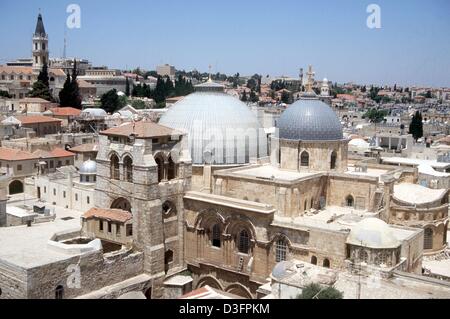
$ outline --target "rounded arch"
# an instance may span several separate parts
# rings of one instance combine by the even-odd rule
[[[215,223],[212,227],[210,232],[211,234],[210,238],[211,242],[211,245],[214,247],[220,248],[221,246],[222,228],[220,224],[219,223]]]
[[[226,219],[225,222],[226,227],[225,225],[224,233],[227,234],[232,235],[236,235],[244,228],[248,231],[252,239],[256,240],[257,238],[256,233],[256,229],[254,225],[248,217],[242,215],[234,214]]]
[[[224,291],[224,288],[220,282],[215,278],[209,275],[207,275],[202,277],[201,277],[197,283],[196,289],[201,288],[207,285],[213,288],[218,289]]]
[[[9,193],[10,195],[19,194],[24,192],[24,185],[22,181],[18,180],[13,180],[9,185]]]
[[[131,208],[131,203],[125,198],[122,197],[115,199],[112,203],[110,208],[115,209],[121,209],[126,211],[131,212],[132,206]]]
[[[326,257],[323,261],[323,267],[328,268],[330,268],[330,260],[327,258]]]
[[[249,299],[253,299],[253,295],[251,293],[248,289],[248,288],[243,285],[239,283],[236,283],[228,285],[225,291],[232,294]]]
[[[165,158],[164,153],[160,152],[159,152],[154,155],[154,159],[157,165],[157,174],[158,182],[160,182],[165,178],[164,175],[164,168]]]
[[[309,152],[305,150],[303,150],[300,155],[300,166],[303,167],[309,167],[310,157]]]
[[[212,227],[212,225],[216,223],[220,223],[224,227],[226,222],[225,219],[220,212],[214,209],[206,209],[201,211],[200,211],[195,220],[194,224],[194,228],[203,228],[208,229],[206,228]]]
[[[119,180],[120,179],[119,156],[114,152],[113,151],[110,155],[110,175],[111,179],[115,180]]]
[[[345,201],[345,205],[348,207],[354,207],[354,199],[353,195],[350,194],[346,196]]]
[[[312,257],[311,255],[311,264],[316,265],[317,265],[317,257],[313,255]]]
[[[133,182],[133,160],[131,156],[130,155],[126,155],[123,160],[124,177],[127,182]]]

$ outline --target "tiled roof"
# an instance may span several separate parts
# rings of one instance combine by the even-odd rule
[[[33,154],[32,153],[16,149],[12,149],[1,147],[0,148],[0,160],[12,161],[29,160],[38,159],[38,157]]]
[[[79,116],[81,112],[81,110],[71,107],[58,107],[50,109],[50,112],[55,116]]]
[[[37,151],[33,152],[33,155],[39,158],[53,158],[70,157],[76,155],[73,153],[60,148],[56,148],[51,151],[41,150],[35,150]]]
[[[49,74],[56,76],[66,77],[67,76],[65,72],[61,69],[57,68],[50,68],[48,71]]]
[[[82,144],[71,148],[70,151],[78,153],[91,152],[98,152],[98,144],[90,143],[86,143],[88,144]]]
[[[51,103],[51,102],[44,99],[40,98],[27,97],[19,100],[19,103]]]
[[[118,209],[108,209],[96,208],[94,207],[89,210],[83,214],[84,219],[97,218],[104,219],[117,222],[124,223],[132,219],[132,215],[130,212]]]
[[[77,81],[80,89],[81,88],[95,88],[96,86],[86,81],[81,79],[77,79]]]
[[[134,134],[139,138],[150,138],[183,134],[181,132],[171,128],[151,122],[147,121],[138,121],[140,122],[130,123],[116,127],[100,132],[100,134],[106,135],[123,136],[129,136]]]
[[[0,73],[15,74],[22,74],[33,75],[33,71],[32,67],[18,66],[12,66],[0,65]]]
[[[45,116],[38,116],[40,115],[33,116],[19,115],[21,116],[16,116],[14,117],[22,123],[22,125],[27,124],[48,123],[57,122],[61,122],[61,120]]]

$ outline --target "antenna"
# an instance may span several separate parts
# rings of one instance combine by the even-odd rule
[[[63,58],[65,61],[66,57],[66,51],[67,41],[66,36],[67,38],[67,32],[65,28],[64,35],[64,41],[63,54]]]

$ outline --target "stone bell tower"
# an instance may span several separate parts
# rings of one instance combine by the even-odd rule
[[[41,70],[44,64],[48,64],[49,62],[48,39],[48,37],[45,31],[42,15],[39,13],[36,26],[35,33],[33,34],[32,45],[33,72],[33,73],[38,74]]]

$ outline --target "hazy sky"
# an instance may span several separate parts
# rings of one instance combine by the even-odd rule
[[[306,1],[252,0],[245,1],[187,0],[132,1],[90,0],[54,1],[0,0],[0,32],[2,43],[0,50],[0,63],[31,55],[31,39],[40,7],[49,36],[50,57],[62,56],[64,32],[67,30],[67,56],[89,59],[95,65],[106,65],[112,68],[136,68],[154,69],[157,64],[170,63],[179,69],[207,71],[210,63],[214,72],[252,74],[297,76],[299,68],[312,64],[318,79],[325,77],[332,81],[343,82],[351,81],[359,83],[450,86],[450,0],[415,1],[315,0]],[[77,3],[81,9],[81,29],[66,29],[67,5]],[[372,3],[378,4],[381,9],[381,29],[369,29],[366,24],[367,16],[366,7]]]

